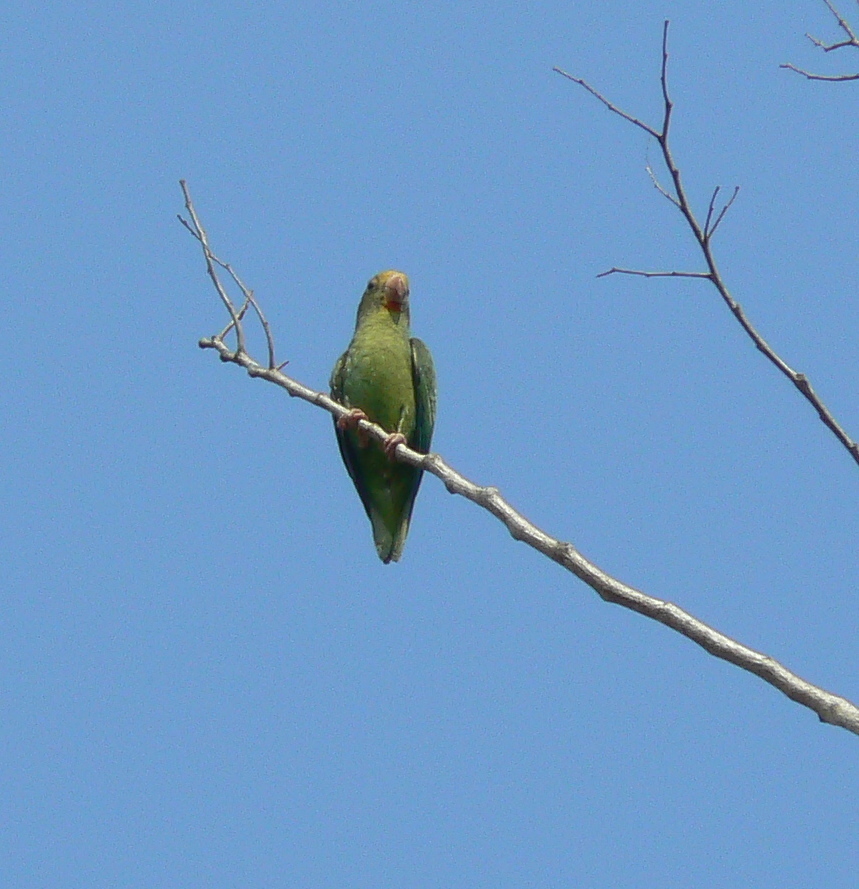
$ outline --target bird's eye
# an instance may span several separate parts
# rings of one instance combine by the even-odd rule
[[[376,285],[378,283],[376,277],[374,277],[369,280],[367,285],[367,289],[373,289]]]

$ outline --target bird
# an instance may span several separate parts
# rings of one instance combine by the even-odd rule
[[[359,304],[354,334],[348,347],[335,364],[330,379],[331,398],[350,409],[349,414],[335,420],[335,431],[341,456],[371,523],[374,542],[379,558],[386,564],[400,560],[408,532],[413,507],[424,471],[396,460],[394,453],[400,442],[421,453],[429,452],[436,416],[437,384],[433,358],[427,346],[410,333],[409,280],[404,272],[387,269],[370,279]],[[357,425],[362,418],[375,423],[390,433],[383,444],[368,437]]]

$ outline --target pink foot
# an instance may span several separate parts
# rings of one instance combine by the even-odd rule
[[[337,428],[343,430],[351,429],[355,430],[359,421],[368,419],[365,412],[357,408],[353,408],[345,415],[340,417],[336,422]]]
[[[389,435],[385,440],[383,444],[383,448],[386,455],[390,460],[394,460],[396,447],[400,444],[407,444],[407,440],[404,434],[397,432]]]

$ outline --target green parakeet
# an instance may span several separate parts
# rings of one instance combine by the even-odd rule
[[[379,273],[369,281],[358,308],[355,332],[347,350],[337,361],[331,375],[330,385],[332,398],[353,410],[348,417],[334,423],[341,455],[371,522],[377,553],[384,563],[400,560],[408,530],[412,511],[423,471],[396,461],[393,454],[398,442],[424,453],[429,450],[435,421],[437,392],[435,371],[431,354],[423,342],[410,335],[409,282],[405,273],[389,269]],[[364,435],[355,427],[360,418],[367,418],[391,433],[383,446]]]

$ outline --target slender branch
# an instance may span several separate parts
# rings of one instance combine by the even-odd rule
[[[710,279],[711,276],[709,272],[690,272],[671,270],[673,271],[652,271],[636,270],[617,267],[614,267],[601,273],[596,276],[598,278],[606,277],[613,274],[623,274],[648,278],[663,277],[672,277],[699,278]]]
[[[222,286],[215,270],[215,264],[223,266],[216,258],[210,248],[207,235],[198,218],[185,180],[180,180],[180,184],[185,200],[185,206],[191,220],[191,224],[180,215],[178,218],[185,227],[200,243],[206,260],[207,272],[214,285],[219,296],[231,316],[232,325],[236,332],[238,352],[245,352],[245,346],[244,333],[236,310],[226,291]]]
[[[805,35],[813,45],[827,53],[850,47],[859,49],[859,39],[850,25],[830,0],[822,0],[835,18],[842,31],[847,35],[847,39],[828,44],[808,33]],[[841,82],[855,80],[859,80],[859,73],[838,75],[825,75],[813,73],[786,62],[779,67],[793,71],[811,80],[834,82]]]
[[[854,40],[850,39],[831,44],[827,44],[809,34],[806,34],[809,40],[817,47],[821,49],[825,52],[836,50],[849,46],[854,45]]]
[[[715,203],[718,197],[719,192],[721,188],[720,186],[716,186],[709,202],[707,215],[703,229],[705,234],[709,232],[711,222],[715,207]]]
[[[268,367],[273,369],[276,365],[273,339],[270,326],[258,303],[251,292],[249,292],[247,298],[254,309],[264,331],[266,338],[269,362]],[[284,366],[288,362],[284,362],[280,367]]]
[[[231,320],[218,336],[220,339],[224,339],[235,326],[234,322]],[[246,299],[241,308],[237,314],[237,320],[241,321],[244,317],[249,306],[248,300]],[[180,221],[184,223],[184,219]]]
[[[711,221],[715,206],[721,187],[717,186],[714,191],[709,204],[707,217],[704,228],[705,235],[709,240],[714,235],[719,225],[734,202],[739,192],[739,186],[735,186],[732,195],[724,205],[715,220],[711,226]]]
[[[790,380],[816,411],[820,419],[850,453],[855,462],[859,465],[859,444],[850,437],[819,397],[806,376],[790,367],[774,350],[749,320],[741,305],[733,298],[719,271],[712,248],[713,236],[738,194],[739,188],[735,187],[731,196],[717,214],[715,208],[721,188],[716,188],[711,198],[704,227],[699,223],[686,193],[681,174],[673,156],[669,136],[673,106],[668,87],[667,66],[669,57],[667,48],[669,21],[665,20],[663,29],[661,73],[660,78],[664,108],[663,123],[661,132],[619,109],[583,79],[574,77],[556,68],[559,73],[583,87],[612,111],[652,135],[659,145],[665,165],[673,182],[674,194],[667,192],[658,182],[651,169],[647,169],[657,189],[676,205],[685,219],[704,257],[708,273],[674,272],[646,272],[617,268],[601,273],[598,278],[614,273],[633,274],[645,277],[695,277],[708,279],[712,284],[757,349],[783,374]]]
[[[851,45],[859,47],[859,41],[856,35],[848,23],[830,0],[824,0],[825,4],[836,19],[839,26],[846,34],[848,39],[840,44],[833,44],[828,47],[818,41],[813,41],[818,45],[822,47],[826,51],[839,48],[845,45]]]
[[[557,563],[589,586],[605,601],[622,606],[663,624],[688,638],[711,654],[756,675],[795,701],[815,712],[821,720],[859,735],[859,707],[848,700],[809,683],[771,657],[741,644],[704,623],[673,603],[652,597],[612,577],[586,558],[571,544],[550,536],[528,520],[503,498],[496,487],[477,485],[455,470],[438,453],[422,454],[399,443],[394,452],[396,459],[424,470],[440,479],[450,493],[460,495],[482,507],[501,521],[514,539],[525,543]],[[231,350],[220,335],[199,340],[200,349],[213,349],[222,360],[244,368],[251,377],[266,380],[279,386],[290,395],[322,408],[338,419],[351,412],[325,393],[311,389],[272,366],[264,367],[242,349]],[[388,433],[381,427],[362,419],[358,424],[365,434],[381,443],[388,439]],[[240,327],[243,320],[233,310],[232,321]],[[207,270],[210,266],[210,255],[206,254]]]
[[[841,82],[859,80],[859,73],[854,74],[832,75],[822,75],[810,72],[795,66],[789,63],[784,63],[778,67],[788,69],[804,76],[810,80],[834,82]]]
[[[646,167],[646,171],[650,177],[653,184],[656,189],[677,208],[680,209],[680,205],[677,199],[664,188],[658,180],[649,162]]]
[[[655,138],[658,138],[658,133],[652,128],[640,120],[625,112],[611,102],[604,96],[583,80],[570,74],[558,67],[554,67],[553,70],[568,79],[582,86],[604,104],[607,108],[643,130]]]
[[[180,179],[180,184],[185,200],[185,205],[191,219],[190,223],[179,215],[179,221],[199,242],[203,250],[207,265],[207,271],[222,301],[230,313],[231,321],[218,337],[222,340],[232,328],[236,330],[237,348],[238,352],[246,352],[244,332],[241,323],[249,305],[253,308],[262,326],[266,339],[270,368],[276,367],[274,344],[270,326],[254,296],[253,291],[246,286],[229,263],[220,260],[211,250],[207,234],[196,213],[186,181]],[[223,268],[242,292],[245,299],[241,309],[237,312],[217,276],[215,265]]]

